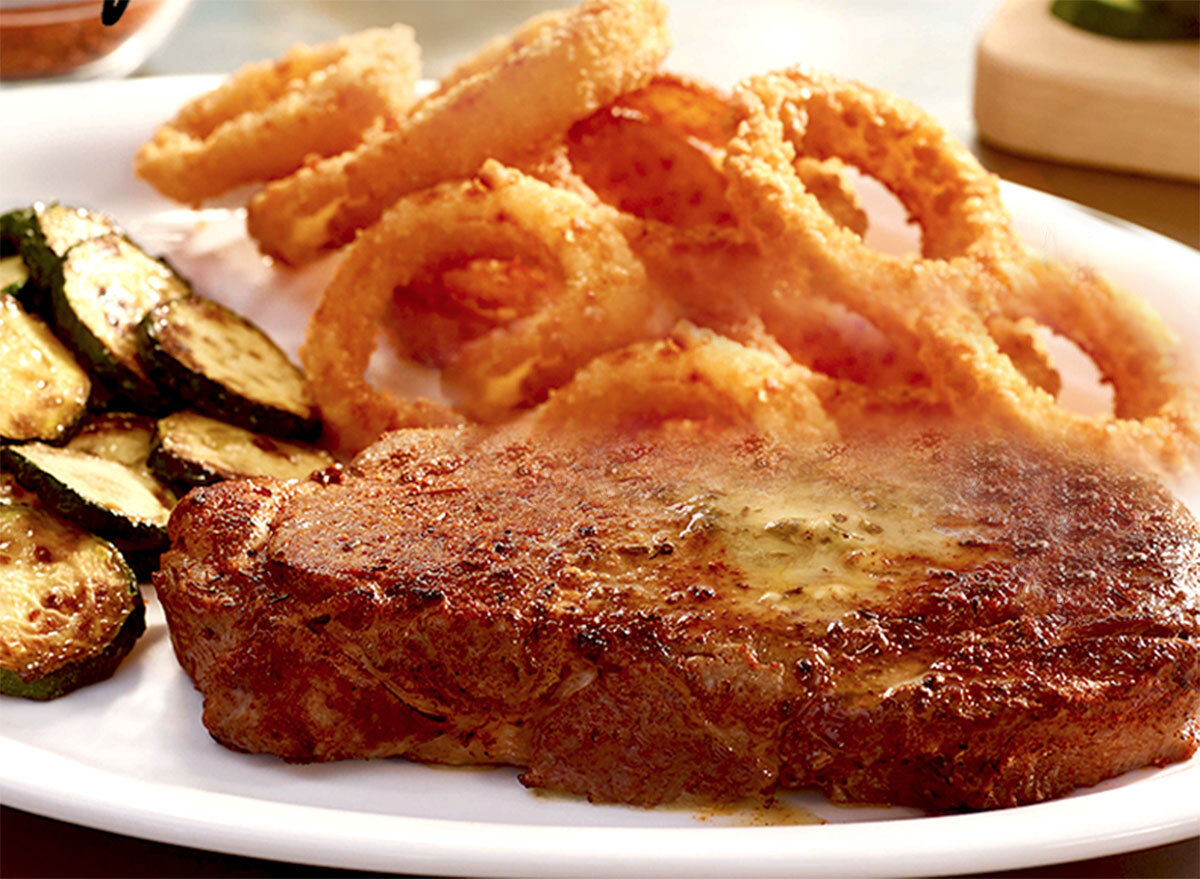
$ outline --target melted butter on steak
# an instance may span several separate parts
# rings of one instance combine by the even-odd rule
[[[739,600],[797,610],[814,619],[832,619],[867,602],[878,602],[921,580],[929,570],[958,569],[980,562],[979,538],[971,529],[955,528],[941,521],[927,498],[918,498],[910,488],[892,485],[871,491],[810,476],[755,489],[736,485],[693,495],[675,507],[687,521],[678,536],[684,540],[702,535],[724,546],[742,592]]]

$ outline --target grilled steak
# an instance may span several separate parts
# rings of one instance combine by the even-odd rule
[[[904,804],[940,810],[1007,806],[1041,800],[1137,767],[1186,759],[1196,748],[1200,674],[1200,529],[1179,502],[1150,479],[1034,446],[928,435],[859,447],[793,451],[716,428],[683,425],[620,437],[533,441],[519,432],[409,431],[391,434],[343,470],[326,471],[303,483],[240,480],[194,491],[177,507],[170,524],[172,547],[155,579],[178,658],[204,696],[203,723],[228,747],[303,761],[402,755],[421,761],[525,766],[522,781],[603,800],[652,805],[688,792],[717,798],[817,786],[836,799]]]

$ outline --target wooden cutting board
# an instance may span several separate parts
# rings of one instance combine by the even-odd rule
[[[988,24],[977,45],[974,111],[980,138],[998,147],[1036,157],[1196,181],[1200,179],[1200,41],[1127,41],[1092,34],[1072,26],[1049,14],[1050,0],[1006,0]]]

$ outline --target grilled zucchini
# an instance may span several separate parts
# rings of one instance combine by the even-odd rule
[[[148,373],[197,411],[255,431],[285,438],[315,439],[321,428],[304,374],[261,329],[228,309],[204,297],[192,296],[162,303],[147,314],[138,330],[138,352]]]
[[[82,423],[66,447],[117,462],[134,469],[148,470],[148,460],[155,429],[155,420],[149,417],[132,413],[114,412],[90,417]]]
[[[110,676],[146,628],[143,601],[131,571],[112,544],[26,505],[0,506],[0,693],[45,701]]]
[[[150,460],[151,471],[160,479],[182,492],[192,487],[211,484],[226,479],[251,476],[269,476],[281,479],[303,478],[334,463],[333,459],[321,450],[275,439],[191,412],[179,412],[159,420]]]
[[[164,549],[168,542],[166,527],[175,498],[149,475],[119,463],[82,452],[38,443],[28,443],[20,446],[9,446],[0,450],[0,461],[26,489],[33,491],[48,509],[90,531],[110,540],[123,550],[152,552]]]
[[[54,441],[64,438],[85,412],[91,388],[90,380],[71,354],[40,319],[26,312],[12,295],[0,292],[0,438],[13,441],[36,439]]]
[[[29,207],[8,212],[0,218],[0,238],[14,242],[29,272],[30,282],[25,289],[24,303],[31,311],[48,315],[50,291],[61,282],[62,262],[68,250],[80,242],[108,234],[122,234],[114,220],[101,213],[55,204],[38,203]]]
[[[52,293],[54,321],[60,336],[90,368],[94,377],[138,410],[161,411],[168,407],[168,400],[149,379],[136,354],[136,328],[149,311],[161,303],[188,295],[190,291],[188,284],[163,262],[150,257],[126,239],[113,234],[79,243],[68,251]]]
[[[0,257],[0,293],[10,294],[22,298],[25,294],[25,288],[29,281],[29,274],[23,259],[18,255]]]
[[[153,480],[148,461],[155,430],[155,419],[136,414],[116,412],[94,416],[84,421],[67,445],[67,449],[86,453],[117,462]],[[146,581],[158,566],[158,552],[153,550],[146,552],[136,552],[125,549],[125,558],[140,580]],[[160,483],[158,489],[167,505],[173,508],[176,496]]]

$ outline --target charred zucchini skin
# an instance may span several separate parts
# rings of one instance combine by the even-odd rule
[[[191,412],[183,411],[164,417],[158,423],[149,458],[150,469],[154,476],[169,486],[181,496],[194,487],[209,485],[228,479],[261,476],[280,478],[301,478],[335,463],[332,457],[317,449],[279,440]],[[285,475],[277,465],[279,458],[293,465],[298,455],[311,460],[311,470],[305,466]],[[271,455],[276,457],[276,466],[272,466]],[[197,445],[204,451],[197,455]]]
[[[46,676],[30,681],[25,681],[15,672],[0,668],[0,693],[40,701],[46,701],[57,698],[77,689],[109,678],[132,649],[146,629],[144,601],[131,572],[130,580],[136,584],[132,587],[135,597],[135,608],[129,615],[117,635],[101,653],[64,667]]]
[[[53,320],[60,337],[89,368],[94,378],[115,396],[108,404],[124,403],[139,411],[157,413],[173,409],[171,399],[146,374],[136,356],[134,335],[138,323],[147,312],[165,299],[187,295],[191,288],[169,266],[144,254],[126,239],[115,236],[105,236],[80,243],[68,251],[51,292]],[[143,284],[121,306],[127,313],[119,327],[95,327],[79,312],[91,298],[109,293],[100,280],[109,271],[145,274]],[[97,332],[110,334],[129,350],[116,350],[114,341],[101,339]]]
[[[33,277],[33,273],[21,252],[21,243],[32,214],[32,208],[18,208],[0,215],[0,257],[20,256],[26,268],[28,278],[18,291],[8,291],[18,297],[24,307],[31,312],[39,312],[37,306],[42,305],[41,312],[45,312],[47,304],[43,296],[39,302],[40,291]]]
[[[125,412],[112,412],[88,417],[79,426],[65,447],[112,460],[150,476],[149,456],[155,431],[155,420],[147,416]],[[123,556],[141,582],[146,582],[159,565],[159,551],[124,551]],[[165,492],[169,489],[164,484],[161,489]]]
[[[49,316],[51,292],[61,281],[63,259],[72,246],[88,239],[109,234],[124,235],[116,222],[105,214],[53,203],[36,203],[28,207],[11,211],[0,217],[0,237],[13,242],[28,268],[30,279],[22,296],[23,302],[29,310]]]
[[[60,441],[69,435],[86,411],[92,383],[68,350],[38,316],[28,313],[12,295],[0,291],[0,440],[21,442],[31,440]]]
[[[0,447],[0,466],[12,474],[21,486],[37,495],[41,503],[54,513],[88,531],[112,542],[123,551],[140,552],[160,552],[168,547],[169,541],[165,525],[121,514],[101,506],[83,496],[73,487],[39,466],[27,456],[31,445]]]
[[[92,587],[124,590],[129,600],[130,609],[117,632],[100,651],[55,668],[47,673],[26,679],[14,669],[0,667],[0,693],[41,701],[57,698],[79,688],[109,678],[146,629],[144,601],[133,574],[120,553],[111,544],[93,535],[80,536],[94,548],[110,553],[112,580],[101,583],[94,580],[88,582]],[[48,514],[23,505],[0,507],[0,516],[21,520],[23,526],[32,531],[42,523],[55,520]]]
[[[10,230],[11,224],[10,217],[16,214],[16,211],[10,211],[0,214],[0,258],[6,258],[14,255],[18,255],[17,240],[14,231]]]
[[[149,376],[197,412],[249,430],[284,439],[315,440],[320,434],[323,424],[307,396],[307,385],[302,373],[260,328],[223,306],[198,295],[163,303],[149,312],[137,329],[138,355]],[[295,379],[303,389],[304,399],[295,401],[290,409],[256,399],[213,378],[186,362],[194,354],[170,338],[182,321],[195,319],[236,327],[238,332],[252,334],[272,360],[274,368],[294,370]]]
[[[149,459],[150,469],[154,476],[167,485],[181,498],[194,487],[211,485],[229,478],[200,462],[194,461],[174,455],[160,443],[156,442],[152,447]]]

